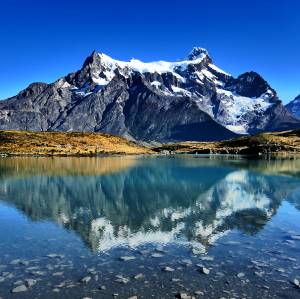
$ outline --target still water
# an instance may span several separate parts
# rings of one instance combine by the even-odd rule
[[[0,298],[127,298],[174,298],[180,293],[183,298],[236,298],[300,298],[300,288],[293,283],[294,279],[300,278],[300,160],[253,160],[198,157],[114,157],[92,158],[36,158],[24,157],[0,159]]]

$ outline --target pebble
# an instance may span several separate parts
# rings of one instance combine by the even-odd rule
[[[181,299],[193,299],[194,297],[187,295],[189,294],[183,293],[178,293],[176,296],[176,298]]]
[[[28,266],[29,264],[29,262],[25,260],[17,259],[13,260],[9,263],[12,265],[21,265]]]
[[[245,275],[246,274],[241,272],[237,274],[238,279],[239,278],[243,278]]]
[[[199,266],[199,271],[204,274],[207,275],[211,272],[210,271],[208,268],[201,266],[200,268]]]
[[[62,254],[58,254],[52,253],[47,255],[45,255],[49,258],[64,258],[64,255]]]
[[[37,276],[42,276],[46,274],[46,272],[42,271],[31,271],[30,274]]]
[[[214,257],[210,256],[203,256],[199,258],[203,261],[213,261],[214,259]]]
[[[13,260],[9,263],[12,265],[16,265],[20,263],[22,261],[20,259],[17,259]]]
[[[12,289],[12,293],[24,292],[27,291],[27,287],[23,284],[21,285],[20,285]]]
[[[30,287],[34,286],[37,282],[37,280],[33,279],[25,279],[25,283],[27,287]]]
[[[136,259],[134,256],[123,256],[119,258],[120,260],[124,261],[128,261]]]
[[[83,283],[87,283],[91,280],[91,276],[87,276],[85,277],[84,277],[79,281]]]
[[[135,281],[136,280],[144,279],[144,274],[140,273],[134,276]]]
[[[94,268],[91,268],[87,269],[87,271],[89,274],[96,275],[97,273],[96,269]]]
[[[106,290],[106,286],[103,285],[98,288],[101,290]]]
[[[23,281],[21,280],[19,280],[13,283],[15,285],[22,285],[23,283]]]
[[[205,248],[193,248],[192,251],[193,254],[196,255],[201,255],[205,253],[206,252]]]
[[[264,271],[260,271],[259,273],[259,271],[255,271],[254,274],[259,277],[263,277]]]
[[[161,269],[165,272],[172,272],[176,270],[170,267],[167,266]]]
[[[154,258],[159,258],[163,257],[163,254],[159,253],[154,253],[150,256]]]
[[[66,286],[66,283],[64,282],[62,282],[54,287],[58,288],[62,288]]]
[[[295,278],[293,281],[293,284],[298,287],[300,288],[300,284],[299,280]]]
[[[127,299],[138,299],[138,297],[136,296],[132,296]]]
[[[161,248],[156,248],[155,251],[159,253],[165,253],[165,250]]]
[[[116,282],[123,284],[127,284],[130,280],[128,278],[124,277],[121,275],[117,275],[115,281]]]

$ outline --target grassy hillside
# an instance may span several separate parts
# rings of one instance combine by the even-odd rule
[[[85,156],[105,154],[148,154],[152,152],[150,149],[140,146],[121,137],[114,136],[105,134],[91,133],[42,132],[14,131],[0,131],[0,154],[25,155],[40,155],[45,156],[52,155]]]
[[[225,141],[215,142],[192,142],[194,141],[165,144],[154,148],[149,148],[138,145],[123,138],[106,134],[92,133],[43,132],[11,131],[0,131],[0,154],[22,155],[61,156],[94,156],[104,154],[153,154],[158,153],[197,154],[208,154],[212,153],[223,154],[230,154],[253,155],[264,154],[287,155],[293,154],[300,155],[300,130],[279,132],[265,133],[254,136],[243,137]]]
[[[163,145],[159,147],[153,148],[154,151],[159,152],[186,153],[193,154],[197,153],[202,154],[218,153],[219,154],[243,154],[247,155],[270,154],[300,154],[300,130],[290,131],[265,133],[254,136],[250,136],[238,138],[226,141],[216,142],[183,142]]]

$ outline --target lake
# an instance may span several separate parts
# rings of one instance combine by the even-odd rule
[[[300,278],[300,160],[295,159],[275,160],[253,160],[216,156],[184,156],[148,157],[126,156],[127,157],[63,158],[12,157],[0,158],[0,298],[136,298],[219,298],[300,298],[300,288],[295,285]]]

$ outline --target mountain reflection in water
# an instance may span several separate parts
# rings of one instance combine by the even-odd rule
[[[108,250],[116,246],[127,245],[134,247],[148,242],[200,244],[208,246],[225,233],[234,229],[238,229],[247,234],[256,234],[276,212],[283,200],[287,200],[299,209],[300,205],[300,181],[298,177],[299,160],[256,161],[238,160],[202,159],[191,157],[174,158],[162,157],[104,157],[102,158],[4,158],[0,160],[0,199],[16,207],[32,220],[47,220],[54,221],[64,227],[75,231],[94,252]]]

